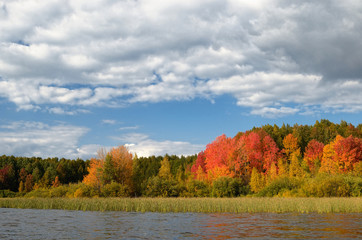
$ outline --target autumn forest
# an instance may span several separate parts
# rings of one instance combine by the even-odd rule
[[[222,135],[207,145],[204,151],[192,156],[177,156],[173,155],[142,157],[132,154],[124,145],[108,150],[100,149],[96,157],[89,160],[75,160],[52,158],[47,159],[9,156],[0,156],[0,197],[66,197],[70,198],[87,197],[221,197],[253,196],[310,197],[362,197],[362,124],[355,126],[344,121],[336,124],[326,120],[321,120],[312,125],[268,125],[257,127],[245,132],[240,132],[233,137]]]

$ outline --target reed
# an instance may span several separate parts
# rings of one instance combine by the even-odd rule
[[[282,213],[288,212],[305,213],[362,213],[362,197],[348,198],[278,198],[276,197],[270,198],[242,197],[240,198],[0,198],[0,208],[22,208],[45,209],[79,210],[88,211],[116,211],[139,212],[188,212],[211,213],[259,213],[263,212]]]

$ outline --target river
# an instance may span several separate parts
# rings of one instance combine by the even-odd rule
[[[244,214],[211,214],[189,213],[145,213],[123,212],[103,212],[56,210],[16,209],[0,208],[0,239],[240,239],[244,238],[271,239],[289,238],[294,239],[314,239],[318,238],[339,239],[357,239],[362,237],[362,222],[361,214],[298,214],[292,213],[276,214],[272,213]]]

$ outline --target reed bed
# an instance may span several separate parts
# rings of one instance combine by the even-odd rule
[[[362,213],[362,197],[348,198],[268,198],[243,197],[241,198],[0,198],[0,208],[22,208],[45,209],[79,210],[86,211],[116,211],[139,212],[187,212],[210,213],[260,213],[264,212],[275,213],[295,212],[298,213]]]

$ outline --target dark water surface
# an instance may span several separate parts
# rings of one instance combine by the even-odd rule
[[[277,238],[288,238],[315,239],[319,238],[336,239],[362,239],[362,225],[361,214],[296,214],[292,213],[282,214],[267,213],[251,214],[211,214],[189,213],[146,213],[112,212],[92,212],[57,210],[13,209],[0,208],[0,239],[229,239],[252,238],[266,239]]]

